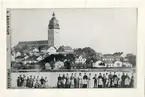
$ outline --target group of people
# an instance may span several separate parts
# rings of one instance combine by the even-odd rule
[[[48,83],[47,77],[43,77],[43,75],[40,79],[38,75],[37,77],[31,75],[26,77],[25,75],[21,76],[23,75],[19,75],[17,79],[17,87],[20,88],[18,87],[23,88],[47,88],[48,87],[47,83]]]
[[[59,73],[57,84],[57,88],[133,88],[134,86],[134,77],[132,73],[132,76],[130,76],[126,73],[121,74],[123,75],[118,74],[118,76],[115,71],[112,75],[111,71],[110,73],[104,73],[106,74],[99,73],[99,75],[95,74],[92,78],[92,74],[90,72],[87,76],[86,71],[83,76],[82,73],[79,73],[78,77],[76,73],[72,73],[69,77],[69,74],[63,74],[62,77]]]
[[[56,78],[56,82],[54,81],[55,83],[57,82],[56,86],[52,88],[54,88],[86,88],[133,88],[134,86],[134,78],[133,73],[130,77],[128,74],[129,73],[116,74],[116,72],[112,73],[101,73],[95,74],[89,73],[83,72],[85,73],[74,73],[68,74],[68,73],[60,75],[59,73],[58,78]],[[47,78],[48,77],[40,76],[36,76],[28,75],[30,76],[23,75],[19,75],[17,79],[17,87],[20,88],[47,88],[52,86],[47,84],[51,84]]]

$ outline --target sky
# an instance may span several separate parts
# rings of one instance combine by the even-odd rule
[[[73,9],[68,8],[64,9],[12,9],[11,12],[11,32],[12,30],[11,41],[12,47],[18,44],[18,42],[23,41],[28,41],[47,40],[48,38],[48,27],[49,21],[52,17],[52,13],[54,12],[60,26],[60,44],[63,45],[71,46],[73,48],[80,48],[89,47],[93,48],[96,52],[107,53],[122,52],[127,53],[131,53],[136,54],[137,48],[137,10],[134,8],[109,8],[83,9]]]

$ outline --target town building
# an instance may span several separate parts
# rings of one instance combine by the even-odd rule
[[[76,56],[75,62],[76,64],[81,63],[81,64],[85,64],[86,60],[86,57],[82,55],[81,55],[77,57]]]

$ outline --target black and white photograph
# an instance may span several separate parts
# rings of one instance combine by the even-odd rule
[[[27,8],[8,8],[6,12],[7,40],[7,88],[10,89],[86,89],[97,89],[108,88],[106,89],[115,88],[113,89],[122,88],[136,88],[137,84],[137,79],[136,68],[138,67],[136,63],[137,55],[137,26],[138,8],[37,8],[31,9]]]

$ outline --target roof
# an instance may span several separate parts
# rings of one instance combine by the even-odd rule
[[[18,52],[23,52],[28,53],[30,50],[31,52],[34,48],[38,48],[37,49],[44,47],[42,46],[47,46],[48,44],[48,40],[40,40],[38,41],[22,41],[20,42],[13,48],[15,52],[20,51]]]
[[[76,56],[76,58],[83,57],[81,58],[86,58],[86,55],[82,54],[78,56]]]
[[[34,44],[32,45],[39,44],[48,44],[48,40],[41,40],[37,41],[29,41],[19,42],[18,45],[27,45]]]
[[[62,52],[73,51],[73,49],[69,46],[61,46],[58,48],[58,52]]]
[[[108,64],[113,63],[114,63],[114,61],[106,60],[107,61],[103,61],[103,62]]]
[[[45,45],[47,46],[42,47],[41,50],[47,50],[52,47],[56,49],[56,47]]]
[[[25,57],[23,56],[18,56],[14,59],[23,59]]]
[[[55,13],[53,11],[53,15],[51,16],[53,16],[49,22],[49,29],[60,29],[59,26],[58,21],[55,16]]]

